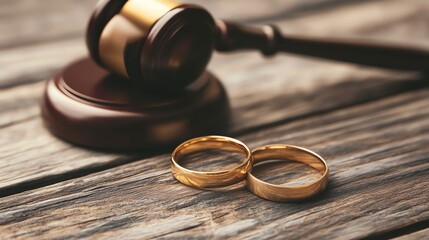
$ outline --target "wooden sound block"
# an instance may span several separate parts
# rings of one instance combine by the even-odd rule
[[[76,62],[67,67],[48,82],[41,105],[42,109],[42,117],[47,128],[56,136],[79,145],[112,150],[134,150],[154,148],[167,148],[193,137],[212,134],[223,134],[227,132],[230,120],[230,108],[226,91],[216,77],[206,71],[195,84],[179,94],[164,93],[163,95],[147,92],[120,76],[112,74],[98,66],[91,59],[87,58]]]

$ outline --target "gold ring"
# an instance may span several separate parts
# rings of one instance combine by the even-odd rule
[[[192,139],[185,142],[178,146],[173,152],[171,160],[171,166],[174,177],[180,182],[186,185],[198,188],[208,188],[223,187],[237,183],[245,179],[246,173],[252,168],[252,156],[248,146],[237,140],[232,138],[220,136],[207,136]],[[223,171],[207,172],[200,172],[187,169],[179,165],[185,156],[195,152],[205,151],[203,150],[223,150],[242,154],[245,158],[241,164],[235,168]]]
[[[281,159],[294,161],[306,164],[319,171],[322,176],[315,181],[308,184],[296,186],[288,186],[276,185],[265,182],[257,178],[253,175],[251,169],[248,173],[246,179],[246,186],[251,192],[258,196],[268,200],[281,202],[301,200],[315,195],[326,189],[329,174],[328,165],[322,157],[311,151],[300,147],[288,145],[272,145],[268,146],[260,147],[252,151],[253,160],[254,164],[267,160]]]

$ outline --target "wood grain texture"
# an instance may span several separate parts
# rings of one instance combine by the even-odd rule
[[[0,24],[0,30],[3,34],[0,38],[0,49],[14,48],[27,45],[33,45],[45,42],[62,40],[73,37],[82,36],[88,20],[89,15],[98,0],[64,0],[60,1],[52,0],[46,0],[39,2],[28,0],[11,1],[5,0],[1,0],[0,18],[2,20]]]
[[[382,233],[429,219],[429,194],[426,190],[429,183],[429,112],[427,106],[429,99],[429,89],[423,89],[378,101],[312,117],[245,135],[239,138],[252,148],[271,143],[285,143],[303,146],[318,152],[327,160],[331,170],[331,179],[326,193],[310,201],[298,203],[276,203],[263,200],[253,195],[239,184],[223,191],[203,191],[184,186],[174,180],[169,169],[168,154],[134,162],[105,171],[31,191],[0,199],[0,230],[4,238],[102,238],[149,238],[156,237],[166,239],[189,238],[211,238],[282,239],[286,238],[331,239],[356,239]],[[282,174],[278,171],[270,174]]]
[[[362,69],[348,65],[309,60],[290,56],[281,56],[268,60],[264,59],[255,53],[240,53],[232,56],[217,55],[210,67],[221,77],[230,95],[234,111],[234,125],[232,134],[237,135],[269,125],[274,125],[395,94],[426,85],[425,81],[421,81],[413,75],[370,69]],[[0,132],[1,136],[0,155],[0,197],[24,189],[30,186],[47,184],[55,179],[67,179],[86,173],[137,160],[143,154],[119,154],[96,152],[76,147],[58,140],[52,136],[44,129],[38,116],[38,99],[41,94],[44,82],[1,90],[0,95]],[[328,32],[342,31],[349,34],[355,32],[366,31],[361,19],[356,16],[363,11],[368,12],[372,8],[381,9],[376,3],[365,2],[354,6],[344,6],[338,10],[326,10],[310,16],[303,16],[285,23],[289,26],[300,25],[315,21],[321,22],[316,29],[322,27]],[[389,2],[393,13],[391,17],[387,14],[381,19],[377,10],[372,11],[375,16],[368,14],[367,19],[374,20],[374,23],[366,22],[368,28],[379,25],[389,26],[388,22],[395,26],[398,20],[410,15],[420,15],[421,7],[410,7],[397,0],[379,2],[383,6]],[[51,43],[34,52],[49,59],[42,68],[55,66],[60,61],[55,58],[57,50],[47,51]],[[358,27],[345,30],[339,22],[335,21],[344,10],[357,17],[349,21]],[[7,63],[10,58],[17,57],[21,63],[27,54],[24,50],[22,53],[12,52],[2,60]],[[35,64],[30,60],[27,68],[17,64],[11,64],[10,68],[16,67],[17,72],[19,68],[28,69],[28,76],[38,71],[30,68]],[[424,17],[409,17],[408,25],[417,27]],[[70,54],[75,54],[80,47],[74,48],[77,44],[72,40],[69,44]],[[401,36],[412,36],[415,32],[410,28],[406,35],[401,31]],[[401,15],[399,10],[393,11],[400,8],[412,9]],[[311,33],[311,27],[302,27]],[[323,22],[327,17],[331,20]],[[425,32],[429,35],[429,28]],[[60,43],[58,48],[64,46]],[[16,77],[21,80],[26,78]]]

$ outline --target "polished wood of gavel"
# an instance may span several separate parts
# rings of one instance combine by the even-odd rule
[[[204,70],[214,50],[225,52],[246,49],[257,49],[266,55],[272,55],[279,52],[284,52],[390,69],[423,71],[429,68],[429,55],[427,51],[409,46],[400,46],[391,44],[344,40],[303,37],[282,35],[277,27],[270,25],[259,27],[244,26],[222,20],[214,20],[210,14],[202,8],[194,5],[183,4],[170,0],[120,0],[102,2],[94,13],[90,22],[87,35],[87,42],[91,55],[97,63],[138,83],[148,89],[155,90],[175,90],[185,88],[194,82]]]

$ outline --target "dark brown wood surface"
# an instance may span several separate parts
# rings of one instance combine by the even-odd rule
[[[96,1],[45,1],[41,4],[28,0],[6,2],[0,12],[0,61],[2,65],[0,76],[0,238],[57,238],[72,237],[147,238],[151,237],[174,238],[182,237],[249,238],[355,238],[387,236],[418,239],[426,237],[429,218],[429,101],[428,80],[416,74],[380,70],[283,55],[266,60],[257,53],[240,53],[232,55],[216,55],[209,68],[223,81],[230,95],[234,113],[234,126],[231,134],[248,143],[251,148],[270,143],[287,143],[307,147],[320,153],[331,166],[331,181],[327,193],[308,202],[291,204],[272,203],[255,197],[239,184],[228,191],[201,191],[185,187],[173,180],[169,168],[168,153],[137,153],[125,154],[100,152],[80,148],[61,141],[50,135],[43,127],[39,116],[38,101],[44,86],[43,81],[68,62],[86,54],[83,37],[87,17]],[[383,40],[429,47],[429,2],[423,0],[347,1],[326,0],[296,1],[193,1],[205,6],[217,16],[255,24],[277,23],[285,33],[298,33],[306,35],[375,38]],[[303,176],[285,175],[286,166],[280,165],[260,172],[273,176],[267,180],[284,182],[287,176],[294,181],[303,181],[315,175],[299,166],[292,168],[303,172]],[[217,167],[222,161],[215,161],[209,167]],[[200,162],[197,167],[208,167]]]

